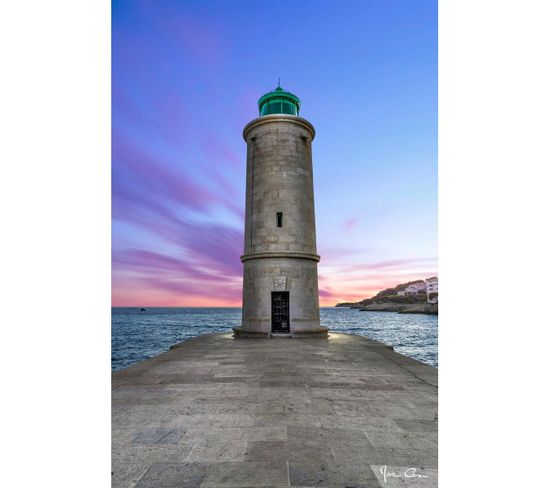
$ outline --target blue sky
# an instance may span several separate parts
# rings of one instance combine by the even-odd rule
[[[332,305],[338,301],[363,299],[388,286],[437,273],[437,3],[433,1],[207,1],[126,1],[113,1],[112,21],[113,131],[113,305],[240,305],[246,147],[241,134],[245,124],[257,116],[257,98],[275,87],[279,76],[283,87],[301,97],[301,115],[313,123],[317,133],[313,148],[315,195],[321,304]]]

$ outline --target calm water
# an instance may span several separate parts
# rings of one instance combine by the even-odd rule
[[[148,308],[144,313],[138,308],[112,308],[112,369],[117,370],[167,351],[171,345],[202,334],[231,331],[231,327],[239,325],[241,320],[241,308]],[[330,307],[321,309],[321,324],[335,331],[362,335],[393,346],[397,352],[431,365],[438,367],[438,317],[432,315],[400,314],[389,312],[360,312],[356,310]]]

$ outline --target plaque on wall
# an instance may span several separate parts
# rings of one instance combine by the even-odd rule
[[[278,276],[273,278],[273,287],[274,291],[285,291],[287,287],[287,277],[285,276]]]

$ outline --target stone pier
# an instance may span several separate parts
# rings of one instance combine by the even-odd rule
[[[179,344],[168,352],[112,374],[112,486],[117,488],[326,487],[437,487],[437,370],[395,352],[387,346],[360,336],[330,333],[329,338],[304,341],[286,338],[275,338],[253,341],[233,338],[229,333],[202,336]]]

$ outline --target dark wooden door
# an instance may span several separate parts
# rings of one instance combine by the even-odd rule
[[[289,332],[289,292],[272,292],[272,332],[280,332],[282,333]]]

